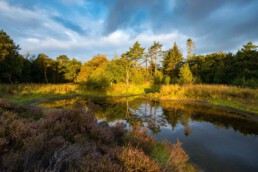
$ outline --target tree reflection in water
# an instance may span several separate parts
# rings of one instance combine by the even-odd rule
[[[183,125],[185,135],[188,136],[191,134],[191,121],[211,123],[217,127],[231,128],[245,135],[258,135],[258,122],[243,115],[238,114],[214,107],[180,103],[164,101],[160,102],[150,100],[136,97],[114,98],[82,98],[78,97],[73,99],[59,100],[40,104],[42,106],[52,108],[72,108],[75,106],[80,106],[85,109],[94,111],[98,120],[105,120],[109,122],[114,122],[122,120],[131,126],[136,123],[140,123],[142,127],[146,127],[154,134],[159,133],[163,127],[171,126],[173,131],[178,125]]]

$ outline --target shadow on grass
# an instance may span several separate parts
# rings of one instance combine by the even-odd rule
[[[148,93],[152,93],[159,92],[161,87],[160,85],[153,85],[149,88],[145,88],[144,90],[146,94]]]

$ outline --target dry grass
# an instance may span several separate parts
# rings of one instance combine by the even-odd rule
[[[79,87],[75,84],[15,84],[11,85],[7,84],[0,84],[0,95],[18,95],[20,96],[44,94],[61,94],[74,93],[78,93],[80,92],[77,87]]]
[[[258,89],[243,88],[235,87],[237,86],[216,85],[206,85],[202,84],[196,85],[185,85],[181,86],[176,84],[177,85],[164,85],[161,87],[159,95],[164,98],[175,99],[189,99],[189,98],[197,100],[208,99],[216,99],[220,98],[227,99],[232,99],[236,98],[247,99],[253,100],[258,99]]]
[[[104,89],[95,89],[93,90],[84,85],[74,84],[12,84],[14,85],[6,84],[0,84],[0,97],[13,96],[24,96],[22,97],[37,95],[55,95],[76,94],[98,95],[102,95],[115,96],[122,95],[143,94],[145,91],[145,89],[150,87],[150,83],[144,83],[146,84],[138,85],[132,84],[128,85],[124,84],[115,84]]]
[[[145,83],[141,85],[132,84],[128,85],[124,84],[116,84],[111,86],[106,89],[106,94],[109,95],[121,95],[121,94],[125,95],[142,94],[144,93],[146,88],[150,88],[150,83]]]
[[[160,91],[155,93],[149,93],[147,96],[151,98],[162,100],[195,100],[208,102],[216,105],[225,106],[233,108],[240,110],[258,114],[258,89],[242,88],[234,86],[220,85],[207,85],[203,84],[193,85],[180,85],[174,84],[176,85],[165,85],[161,86]]]

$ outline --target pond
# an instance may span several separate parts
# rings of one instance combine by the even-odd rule
[[[110,123],[111,125],[117,122],[124,122],[129,129],[134,123],[141,123],[147,130],[149,134],[159,141],[168,141],[174,144],[178,138],[182,143],[183,147],[190,157],[190,161],[203,171],[253,171],[258,171],[258,120],[245,115],[217,107],[197,104],[190,104],[179,102],[164,101],[158,102],[143,98],[136,97],[116,98],[97,98],[89,97],[85,98],[79,97],[69,99],[50,101],[38,105],[50,108],[67,108],[80,107],[94,111],[97,119],[101,121],[104,120]]]

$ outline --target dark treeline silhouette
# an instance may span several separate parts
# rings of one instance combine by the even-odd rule
[[[33,55],[19,55],[20,48],[14,42],[2,29],[0,32],[0,83],[56,83],[81,82],[94,88],[103,88],[116,83],[122,83],[131,84],[129,83],[141,84],[144,82],[150,82],[155,84],[192,83],[221,84],[254,87],[258,87],[258,55],[257,46],[250,42],[245,45],[234,54],[221,52],[204,55],[197,55],[194,53],[195,45],[193,41],[189,38],[186,43],[187,47],[187,57],[183,58],[182,52],[175,42],[173,47],[167,51],[162,50],[162,44],[154,41],[153,45],[147,50],[141,46],[138,41],[126,52],[119,57],[115,56],[112,60],[108,60],[105,55],[98,55],[83,64],[75,59],[70,59],[65,55],[61,55],[54,60],[45,54]]]
[[[0,32],[0,82],[7,83],[57,83],[74,82],[79,72],[81,67],[81,63],[75,59],[70,60],[66,55],[61,55],[54,60],[44,54],[40,54],[36,56],[34,55],[27,54],[23,56],[19,54],[18,50],[20,50],[19,46],[15,45],[14,41],[2,30]]]

